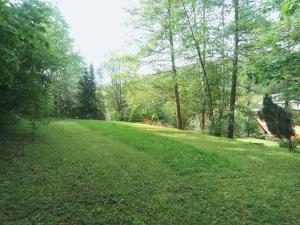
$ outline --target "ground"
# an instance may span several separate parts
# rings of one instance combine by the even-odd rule
[[[254,144],[255,140],[245,142],[220,138],[167,128],[159,128],[148,125],[113,122],[74,120],[62,120],[41,126],[38,137],[34,143],[17,133],[14,138],[3,139],[0,148],[0,224],[88,224],[223,224],[300,224],[300,154],[270,145]]]

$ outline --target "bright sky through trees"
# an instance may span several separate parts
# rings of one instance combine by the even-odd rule
[[[111,0],[107,1],[99,0],[48,0],[57,6],[70,26],[70,34],[74,41],[75,49],[78,50],[88,63],[92,63],[99,66],[108,52],[118,49],[129,51],[133,51],[131,46],[132,40],[129,38],[132,37],[134,32],[131,27],[126,25],[129,20],[129,16],[124,9],[135,4],[136,0]]]

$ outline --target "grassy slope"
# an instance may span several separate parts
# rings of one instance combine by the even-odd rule
[[[146,125],[115,122],[107,122],[74,120],[54,122],[42,128],[37,143],[28,143],[21,139],[14,142],[7,141],[0,148],[2,152],[0,160],[0,224],[154,224],[300,224],[300,185],[299,181],[300,155],[274,147],[267,147],[225,139],[165,128],[158,128]],[[24,151],[7,156],[3,151],[18,149],[16,143],[24,145]]]

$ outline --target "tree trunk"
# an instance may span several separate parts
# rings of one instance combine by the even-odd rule
[[[208,116],[210,123],[210,132],[214,134],[215,124],[213,112],[212,96],[210,86],[208,79],[206,68],[202,55],[201,51],[200,46],[195,36],[195,34],[189,17],[188,12],[185,5],[184,1],[182,0],[182,5],[184,9],[188,24],[194,44],[196,49],[199,62],[200,66],[200,71],[202,68],[203,76],[203,84],[205,84],[205,88],[204,89],[206,93],[204,93],[204,99],[205,99],[208,111]]]
[[[206,119],[206,115],[205,102],[203,102],[203,107],[201,113],[201,131],[204,131],[206,122],[205,123]]]
[[[206,3],[205,5],[206,1],[207,0],[202,0],[203,5],[202,6],[202,19],[203,19],[202,23],[203,43],[203,54],[202,52],[203,59],[203,63],[205,67],[206,65],[206,34],[207,36],[206,29]]]
[[[233,0],[234,10],[234,15],[235,21],[234,19],[235,24],[234,37],[234,53],[233,60],[232,79],[231,89],[230,102],[230,109],[228,125],[227,136],[229,138],[233,138],[234,134],[235,111],[236,97],[237,80],[238,66],[238,54],[239,30],[238,23],[239,19],[238,14],[238,10],[239,0]]]
[[[294,150],[293,145],[291,138],[291,137],[288,138],[289,144],[289,151],[293,151]]]
[[[250,137],[251,132],[250,127],[249,128],[252,118],[252,117],[250,113],[250,106],[252,98],[251,95],[251,80],[248,80],[246,95],[247,93],[247,102],[246,104],[248,113],[247,111],[247,124],[248,124],[246,132],[246,136],[249,137]]]
[[[225,4],[224,0],[222,2],[222,9],[221,13],[222,21],[222,48],[221,53],[222,63],[221,67],[222,79],[221,99],[221,104],[219,112],[219,118],[222,118],[223,116],[225,105],[225,84],[226,80],[225,73],[225,30],[224,32],[225,26]]]
[[[285,93],[284,96],[284,108],[287,109],[289,108],[289,98],[288,93]],[[289,84],[288,80],[285,80],[284,85],[286,89],[287,90],[288,90]]]
[[[176,106],[177,127],[179,129],[183,129],[183,124],[181,112],[180,99],[179,91],[178,89],[177,72],[175,60],[174,42],[173,37],[173,31],[171,25],[172,25],[171,14],[171,0],[169,0],[168,10],[169,22],[169,39],[171,54],[172,71],[173,77],[173,88]]]
[[[219,113],[218,118],[216,122],[216,133],[215,131],[216,136],[222,136],[222,131],[223,121],[222,121],[225,109],[225,86],[226,82],[225,67],[225,30],[224,32],[225,26],[225,4],[224,0],[222,1],[221,20],[222,31],[221,38],[222,42],[221,53],[221,77],[222,75],[221,82],[221,97],[219,105],[219,110],[218,108]]]

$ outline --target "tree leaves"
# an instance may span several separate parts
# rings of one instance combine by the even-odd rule
[[[1,110],[0,114],[0,128],[5,117],[9,114],[25,116],[35,121],[41,119],[50,113],[53,106],[52,97],[51,95],[56,88],[53,81],[58,81],[57,76],[62,75],[62,68],[67,68],[71,63],[75,62],[74,67],[82,62],[80,61],[72,61],[71,58],[73,57],[72,42],[68,35],[66,24],[55,8],[42,1],[36,0],[11,1],[3,0],[0,3],[0,71],[1,75],[0,80],[0,106]],[[54,78],[52,74],[58,74]]]

